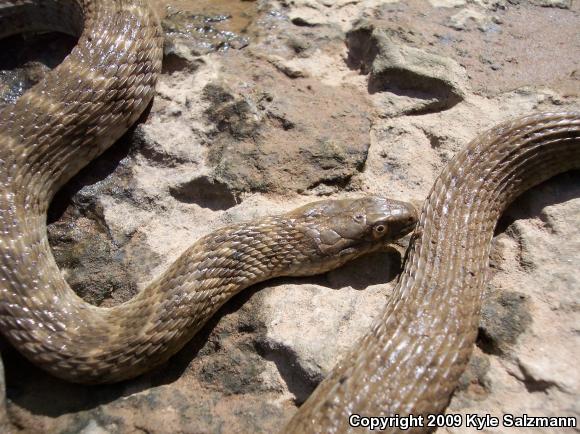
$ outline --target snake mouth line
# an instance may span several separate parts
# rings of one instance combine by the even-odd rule
[[[404,236],[412,232],[415,228],[417,224],[417,222],[412,222],[401,228],[401,236]]]

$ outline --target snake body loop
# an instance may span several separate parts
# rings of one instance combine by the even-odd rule
[[[82,383],[114,382],[136,376],[162,363],[178,351],[231,296],[252,284],[281,275],[304,275],[322,272],[366,252],[380,248],[384,243],[408,232],[416,221],[415,210],[405,203],[378,198],[319,202],[285,215],[230,226],[204,237],[191,247],[161,275],[129,302],[110,308],[92,306],[77,296],[66,283],[55,262],[47,240],[46,212],[53,193],[83,166],[109,146],[132,124],[151,100],[161,59],[160,32],[155,18],[142,1],[101,1],[80,1],[72,15],[84,18],[84,28],[77,46],[63,63],[10,107],[0,112],[1,191],[0,196],[0,331],[25,357],[54,375],[67,380]],[[38,5],[67,6],[67,3],[38,1]],[[20,22],[31,12],[23,1]],[[373,233],[374,227],[382,227],[381,233]],[[49,16],[60,14],[57,8]],[[71,82],[79,85],[71,89]]]
[[[132,124],[151,100],[161,60],[160,33],[156,20],[142,1],[93,1],[69,2],[21,0],[14,8],[0,8],[0,19],[11,13],[12,24],[39,18],[39,7],[48,16],[48,28],[57,24],[63,8],[71,13],[70,19],[64,19],[64,30],[83,28],[78,44],[64,62],[11,106],[0,112],[0,331],[28,359],[59,378],[80,383],[114,382],[136,376],[165,361],[179,350],[230,297],[252,284],[280,275],[308,275],[323,272],[367,252],[375,251],[411,230],[417,220],[415,208],[405,203],[376,197],[315,202],[286,214],[233,225],[207,235],[190,247],[162,274],[130,301],[111,308],[100,308],[87,303],[76,295],[67,284],[56,265],[47,240],[46,212],[53,193],[83,166],[109,146]],[[83,26],[74,22],[83,18]]]
[[[421,215],[410,246],[405,267],[399,282],[383,313],[379,315],[372,328],[342,359],[298,411],[284,432],[289,433],[341,433],[349,431],[348,421],[351,414],[370,416],[382,415],[421,416],[443,412],[469,359],[477,335],[481,300],[493,234],[498,218],[510,202],[524,191],[559,173],[580,168],[580,112],[575,112],[534,114],[499,125],[476,138],[444,168],[424,203]],[[405,430],[394,428],[385,432],[426,432],[426,426]]]
[[[230,296],[251,284],[280,274],[310,274],[328,269],[362,253],[378,249],[380,244],[406,232],[416,217],[406,204],[376,199],[319,203],[282,216],[232,226],[209,234],[185,252],[170,268],[130,302],[108,309],[90,306],[74,294],[60,274],[46,239],[46,211],[54,193],[82,167],[106,149],[133,124],[151,100],[161,63],[161,32],[154,16],[142,0],[0,0],[0,22],[13,24],[1,32],[1,37],[27,28],[28,23],[35,23],[35,29],[58,30],[81,36],[68,58],[14,104],[0,112],[0,331],[25,356],[54,375],[79,383],[110,382],[138,375],[172,356]],[[348,432],[348,415],[421,415],[443,411],[468,360],[476,336],[482,289],[494,227],[503,209],[522,191],[560,172],[580,167],[580,113],[540,113],[500,125],[477,138],[444,169],[426,200],[402,276],[394,294],[372,329],[342,360],[287,426],[286,432]]]
[[[83,370],[89,370],[93,359],[91,355],[103,342],[98,342],[98,327],[105,327],[110,318],[96,313],[97,309],[84,302],[73,293],[59,272],[49,247],[46,232],[46,212],[54,193],[84,166],[110,146],[137,120],[152,98],[157,77],[161,67],[162,35],[156,18],[143,0],[84,0],[80,1],[16,0],[0,3],[0,21],[7,26],[3,36],[30,28],[45,30],[57,30],[77,34],[79,41],[67,58],[36,85],[19,98],[15,104],[0,110],[0,327],[3,333],[25,356],[56,374],[70,370],[76,363],[87,364],[71,375],[71,379],[82,376]],[[110,356],[112,363],[126,356],[120,353]],[[78,344],[86,352],[81,355],[73,347]]]

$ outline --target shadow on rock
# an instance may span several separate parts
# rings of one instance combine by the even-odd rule
[[[402,270],[402,257],[400,252],[393,247],[388,247],[386,251],[374,253],[364,256],[344,265],[345,266],[327,273],[327,280],[331,288],[336,289],[349,286],[358,290],[363,290],[372,285],[388,283],[397,278]]]
[[[200,353],[209,353],[217,351],[209,337],[216,326],[223,317],[235,311],[249,299],[255,291],[249,290],[240,294],[216,313],[202,329],[174,356],[168,362],[137,378],[113,384],[97,385],[86,385],[74,384],[54,377],[29,362],[5,341],[1,341],[2,355],[5,364],[6,380],[6,391],[9,400],[36,415],[42,415],[56,418],[65,414],[95,409],[101,405],[113,402],[122,397],[127,397],[140,392],[177,381]]]
[[[519,197],[505,210],[496,227],[495,234],[503,232],[518,219],[525,219],[534,217],[538,217],[544,221],[543,209],[548,206],[568,201],[572,199],[580,197],[580,171],[576,170],[558,175],[544,182],[532,189],[526,192]]]

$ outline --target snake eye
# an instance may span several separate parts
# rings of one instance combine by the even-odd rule
[[[379,224],[374,227],[374,230],[377,234],[382,235],[386,230],[386,229],[385,225],[381,224]]]
[[[361,214],[357,214],[353,217],[356,222],[362,222],[364,220],[364,216]]]

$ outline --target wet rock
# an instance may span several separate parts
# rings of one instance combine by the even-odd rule
[[[125,301],[132,297],[137,290],[133,277],[127,270],[122,261],[111,261],[112,257],[123,255],[122,251],[115,246],[106,232],[90,219],[77,218],[70,223],[61,221],[57,224],[51,225],[49,229],[49,240],[53,248],[53,253],[59,266],[67,278],[69,285],[82,297],[94,305],[101,305],[106,301]]]
[[[388,114],[403,113],[418,113],[449,109],[465,98],[465,73],[455,61],[398,42],[388,30],[377,28],[369,21],[361,21],[346,35],[349,52],[348,62],[352,68],[360,69],[363,74],[369,73],[368,89],[371,94],[380,93],[385,95],[386,100],[384,104]]]
[[[41,35],[29,35],[25,37],[20,35],[0,40],[0,107],[13,103],[23,93],[43,78],[45,74],[61,62],[74,45],[75,41],[71,36],[55,33],[46,33]]]
[[[248,45],[248,39],[230,31],[221,29],[217,26],[231,18],[227,15],[216,15],[212,16],[193,14],[174,8],[170,8],[165,18],[162,22],[162,27],[166,34],[174,38],[178,38],[186,41],[192,52],[196,55],[201,55],[216,51],[223,51],[231,48],[236,49],[240,49]]]
[[[32,67],[24,69],[19,69],[7,71],[0,71],[0,107],[11,104],[17,100],[20,95],[27,89],[33,86],[36,82],[35,80],[31,80],[28,72],[31,72]]]
[[[132,145],[126,137],[124,141],[109,150],[71,180],[55,197],[48,212],[48,236],[55,259],[71,287],[86,300],[95,305],[110,306],[129,299],[137,293],[137,284],[144,269],[157,262],[158,256],[142,245],[143,239],[128,222],[122,227],[113,224],[109,217],[109,203],[117,201],[128,203],[144,208],[145,198],[140,190],[135,187],[131,171],[132,159],[128,156]]]

